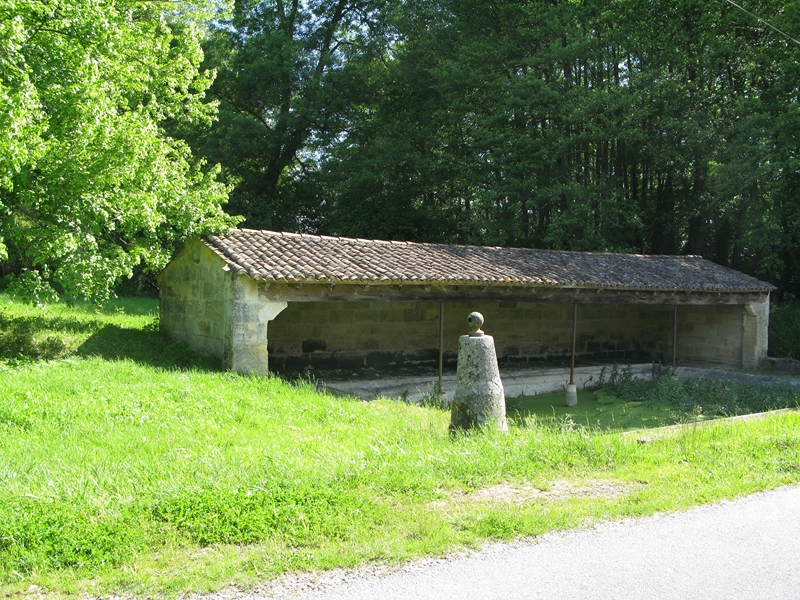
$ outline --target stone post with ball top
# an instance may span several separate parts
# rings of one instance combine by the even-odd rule
[[[506,412],[504,390],[499,371],[493,337],[485,334],[481,329],[485,319],[479,312],[473,312],[467,318],[471,332],[460,337],[457,364],[456,389],[451,408],[451,417],[450,432],[465,431],[490,425],[503,432],[507,432]]]

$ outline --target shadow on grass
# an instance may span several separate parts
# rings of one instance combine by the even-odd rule
[[[138,329],[128,329],[113,325],[105,325],[93,334],[78,348],[76,353],[80,356],[94,356],[109,360],[118,360],[125,359],[159,368],[169,369],[218,371],[222,369],[220,359],[194,352],[185,342],[172,340],[158,331],[146,331]]]
[[[62,314],[45,311],[27,314],[0,306],[0,363],[12,364],[61,359],[71,356],[95,356],[110,360],[128,359],[138,363],[166,369],[192,369],[212,371],[221,371],[221,361],[194,351],[186,344],[171,339],[157,331],[157,320],[143,327],[123,327],[109,322],[108,314],[117,313],[129,315],[153,315],[158,302],[150,298],[118,299],[113,305],[106,306],[105,313],[76,310],[67,310]]]
[[[89,319],[84,320],[51,315],[31,316],[19,316],[9,317],[0,310],[0,359],[26,360],[35,359],[48,360],[62,357],[69,352],[68,344],[64,341],[64,334],[81,335],[97,330],[98,326],[96,321]]]

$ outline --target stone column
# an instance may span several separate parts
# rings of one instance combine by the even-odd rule
[[[457,366],[456,390],[451,406],[451,417],[450,432],[465,431],[491,424],[503,433],[507,431],[504,388],[500,377],[493,338],[485,334],[480,328],[484,321],[480,313],[472,312],[467,319],[472,329],[471,333],[460,337]]]
[[[760,302],[747,304],[744,306],[742,342],[742,368],[757,368],[761,359],[767,357],[768,341],[769,307],[769,295],[765,294]]]
[[[266,376],[268,372],[267,327],[268,321],[272,320],[288,306],[286,301],[267,301],[259,298],[257,282],[243,275],[236,275],[234,283],[231,355],[231,370],[243,374]]]

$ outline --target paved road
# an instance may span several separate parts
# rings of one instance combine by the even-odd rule
[[[423,567],[411,567],[384,577],[373,577],[315,590],[294,597],[306,600],[443,600],[546,599],[553,600],[703,599],[800,600],[800,487],[792,487],[673,515],[602,525],[595,529],[545,536],[537,543],[513,545]]]

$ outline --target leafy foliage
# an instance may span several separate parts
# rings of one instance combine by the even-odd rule
[[[788,358],[800,361],[800,304],[793,301],[772,306],[770,311],[769,332],[769,355],[778,358]]]
[[[51,300],[40,291],[54,282],[70,297],[104,301],[119,278],[130,277],[135,267],[142,263],[153,270],[162,267],[180,241],[188,236],[218,230],[236,222],[220,209],[228,189],[216,180],[217,169],[203,170],[186,144],[164,133],[165,123],[208,124],[215,114],[215,105],[203,102],[204,93],[213,80],[213,71],[200,72],[202,30],[197,20],[207,16],[190,3],[150,2],[3,0],[0,4],[0,211],[0,259],[11,257],[22,266],[9,288],[40,301]]]
[[[195,142],[213,162],[223,162],[228,180],[236,184],[235,205],[255,225],[361,237],[593,250],[697,254],[777,283],[786,294],[800,294],[800,215],[795,198],[800,114],[796,109],[799,46],[730,3],[692,0],[669,1],[467,0],[322,1],[298,5],[270,0],[240,0],[233,16],[208,42],[209,64],[218,65],[221,75],[212,91],[222,104],[221,121]],[[797,38],[800,33],[800,10],[776,0],[750,0],[742,6]]]
[[[336,144],[363,99],[361,65],[376,57],[386,45],[386,12],[392,4],[392,0],[236,0],[231,17],[217,21],[206,44],[206,64],[216,69],[219,75],[209,93],[220,103],[219,123],[205,130],[191,129],[183,132],[211,161],[223,164],[225,177],[236,185],[231,200],[232,210],[246,214],[248,226],[290,230],[313,228],[318,221],[321,208],[315,186],[304,180],[303,174],[316,170],[318,162]]]
[[[794,230],[785,217],[785,179],[775,178],[796,150],[781,128],[798,126],[784,73],[795,68],[799,50],[755,24],[747,14],[725,3],[561,2],[471,0],[467,2],[405,3],[407,18],[399,27],[403,40],[391,62],[374,70],[375,108],[364,112],[326,166],[334,201],[328,227],[335,232],[361,236],[375,235],[570,249],[703,254],[719,262],[775,279],[788,258],[784,235]],[[778,3],[762,2],[750,7],[766,15],[779,11]],[[780,14],[782,27],[800,26],[797,16],[788,10]]]

